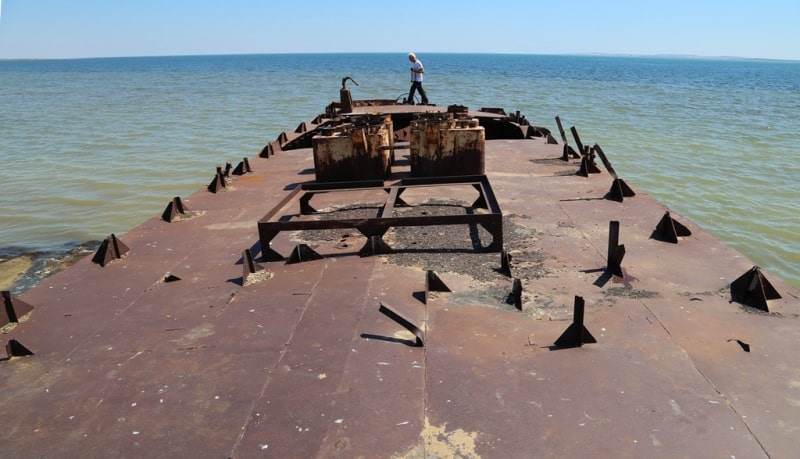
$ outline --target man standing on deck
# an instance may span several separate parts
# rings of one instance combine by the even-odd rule
[[[412,104],[414,103],[414,96],[416,91],[418,90],[422,99],[420,104],[429,104],[428,99],[425,91],[422,86],[424,68],[420,60],[418,60],[413,52],[408,53],[408,60],[412,63],[411,72],[411,82],[412,82],[407,103]]]

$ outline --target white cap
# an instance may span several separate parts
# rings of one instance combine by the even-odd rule
[[[412,57],[416,58],[415,54],[413,52],[409,52],[408,55],[408,57]]]

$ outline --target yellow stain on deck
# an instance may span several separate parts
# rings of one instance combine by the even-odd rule
[[[444,459],[454,458],[475,459],[480,459],[480,457],[476,452],[476,441],[478,434],[477,432],[467,432],[462,429],[458,429],[448,432],[445,426],[434,426],[430,424],[429,420],[426,415],[424,427],[420,435],[420,443],[414,446],[410,451],[393,457],[396,459],[410,459],[434,457]]]

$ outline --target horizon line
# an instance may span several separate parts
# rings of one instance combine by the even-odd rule
[[[666,53],[647,54],[637,53],[578,52],[574,53],[533,53],[511,52],[476,52],[454,51],[423,51],[419,53],[432,55],[441,54],[488,55],[551,56],[594,56],[617,57],[700,59],[719,60],[737,60],[783,62],[800,62],[800,59],[770,58],[721,55],[709,55]],[[6,58],[0,57],[0,62],[15,61],[52,61],[75,60],[108,59],[177,57],[212,57],[235,56],[286,55],[332,55],[355,54],[406,54],[407,51],[304,51],[302,52],[258,52],[250,53],[246,52],[238,53],[157,54],[145,55],[93,56],[71,57],[12,57]]]

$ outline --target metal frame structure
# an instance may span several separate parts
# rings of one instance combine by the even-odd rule
[[[405,178],[388,185],[380,180],[353,182],[319,183],[304,183],[299,185],[258,222],[259,238],[264,261],[280,261],[286,258],[271,248],[271,242],[280,232],[302,230],[355,229],[368,238],[367,246],[373,244],[375,238],[380,239],[391,227],[477,224],[486,229],[492,236],[492,242],[483,249],[487,252],[501,252],[503,245],[502,212],[487,177],[483,175],[441,177]],[[400,197],[403,192],[411,188],[447,186],[454,185],[472,185],[480,195],[471,207],[488,209],[489,213],[455,215],[401,217],[394,215],[394,207],[405,204]],[[299,206],[299,215],[311,215],[316,212],[309,203],[315,194],[382,189],[389,194],[374,218],[359,218],[324,220],[292,220],[297,214],[283,214],[284,209],[291,206]],[[389,247],[382,240],[384,247]]]

